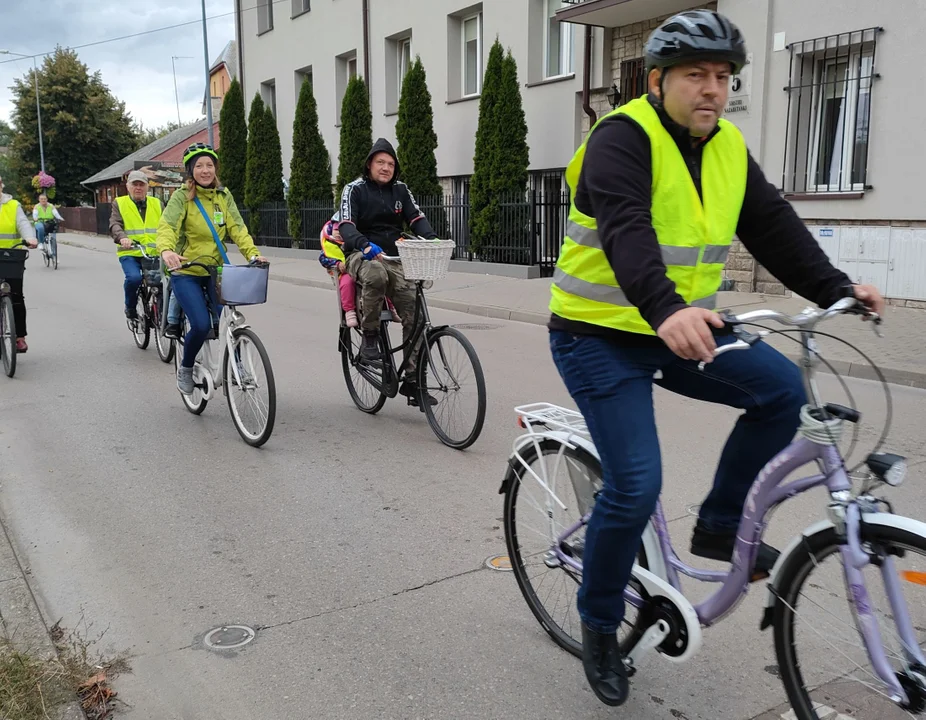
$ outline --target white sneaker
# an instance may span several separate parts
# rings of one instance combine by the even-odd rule
[[[352,310],[345,313],[345,317],[346,325],[350,328],[357,328],[359,325],[359,323],[356,311]]]

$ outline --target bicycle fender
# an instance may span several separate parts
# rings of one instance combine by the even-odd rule
[[[795,537],[779,557],[770,574],[766,604],[760,624],[760,630],[765,630],[771,626],[774,606],[779,593],[778,583],[780,570],[789,559],[791,555],[797,553],[804,540],[834,528],[834,524],[828,520],[822,520],[805,529],[800,535]],[[914,519],[885,512],[886,513],[862,513],[860,522],[864,525],[873,525],[898,529],[926,538],[926,523]]]
[[[504,494],[518,471],[524,468],[516,457],[525,447],[533,445],[535,441],[539,443],[546,439],[550,439],[568,447],[578,447],[586,451],[594,458],[600,461],[597,451],[592,442],[576,434],[553,430],[524,434],[516,440],[514,450],[508,460],[508,466],[498,494]]]

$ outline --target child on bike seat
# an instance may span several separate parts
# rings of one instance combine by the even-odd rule
[[[338,228],[339,222],[330,219],[323,228],[320,235],[321,251],[319,261],[332,277],[338,277],[338,287],[342,308],[345,313],[345,320],[348,327],[355,328],[359,326],[358,318],[356,310],[356,282],[346,271],[344,254],[342,248],[343,243]],[[386,301],[395,321],[400,323],[400,319],[391,301],[387,297]]]

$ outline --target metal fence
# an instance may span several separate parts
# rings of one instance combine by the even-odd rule
[[[474,248],[471,239],[469,194],[459,194],[417,198],[420,207],[438,235],[455,241],[454,259],[531,266],[539,266],[542,275],[551,276],[558,258],[569,210],[569,191],[540,188],[525,192],[496,196],[493,200],[492,227],[485,242]],[[253,211],[242,208],[241,213],[258,245],[313,250],[320,249],[319,234],[323,225],[334,213],[334,205],[326,203],[304,203],[301,209],[301,228],[296,237],[290,232],[289,210],[285,203],[267,203]]]

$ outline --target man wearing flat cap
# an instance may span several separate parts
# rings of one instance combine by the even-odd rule
[[[148,195],[149,179],[142,170],[134,170],[128,174],[126,184],[128,195],[117,197],[113,203],[109,225],[110,233],[117,247],[117,256],[124,272],[125,314],[129,320],[137,320],[136,298],[142,282],[141,251],[133,248],[133,243],[143,244],[154,243],[162,211],[162,203],[160,199]]]

